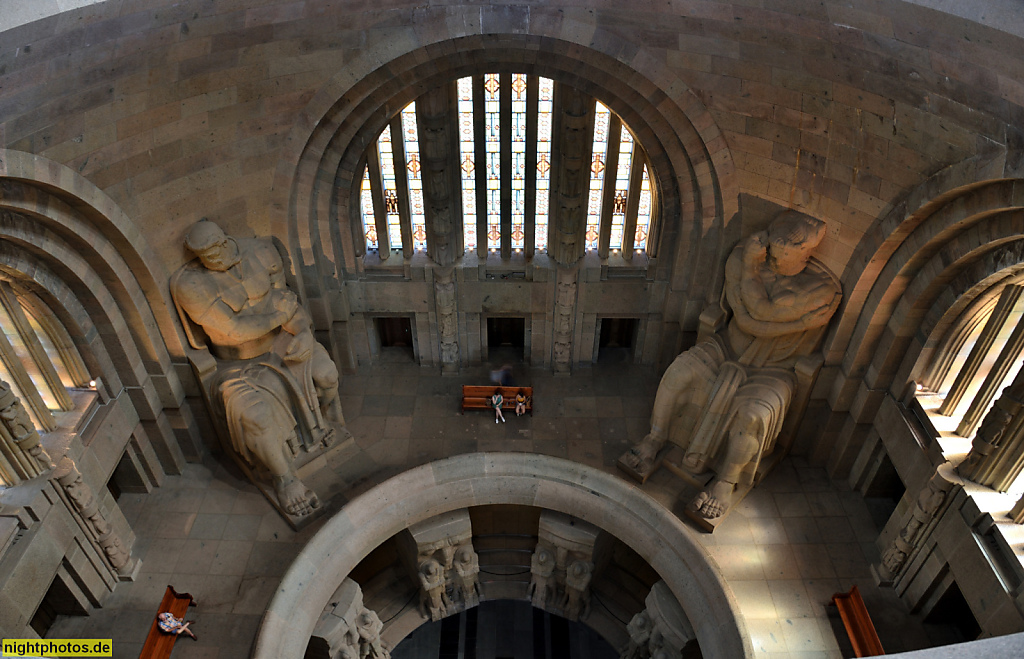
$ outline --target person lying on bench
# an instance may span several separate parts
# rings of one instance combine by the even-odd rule
[[[496,415],[495,423],[499,423],[499,419],[503,424],[505,421],[501,410],[503,403],[503,397],[500,389],[496,389],[495,392],[490,399],[491,406],[494,407]]]
[[[195,640],[197,639],[193,632],[188,628],[190,624],[194,624],[195,621],[185,621],[181,618],[177,618],[171,612],[163,612],[158,615],[158,625],[161,630],[167,633],[178,635],[183,633],[189,636]]]

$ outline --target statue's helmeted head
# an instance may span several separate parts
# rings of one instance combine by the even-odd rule
[[[826,227],[825,223],[817,219],[795,211],[784,211],[774,219],[768,229],[769,247],[769,262],[776,271],[785,275],[794,275],[802,271],[813,250],[819,245],[824,237]]]
[[[208,269],[218,271],[226,271],[238,262],[238,253],[237,246],[216,223],[204,219],[197,222],[189,231],[185,239],[185,246],[194,252]]]

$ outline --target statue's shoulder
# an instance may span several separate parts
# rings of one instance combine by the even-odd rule
[[[193,259],[180,267],[172,276],[170,282],[171,291],[175,299],[182,298],[182,302],[200,292],[216,288],[216,283],[211,275],[211,271],[207,270],[198,259]]]
[[[834,271],[817,258],[813,256],[810,256],[805,272],[814,276],[824,282],[827,280],[836,293],[841,294],[842,290],[841,283],[839,278]]]
[[[238,239],[239,248],[247,257],[255,260],[268,272],[273,275],[281,273],[284,268],[284,256],[278,242],[274,238],[259,237]]]

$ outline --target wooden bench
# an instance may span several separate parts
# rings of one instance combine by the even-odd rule
[[[158,617],[160,613],[171,612],[175,617],[183,619],[187,612],[188,607],[198,605],[189,593],[177,593],[172,586],[168,585],[157,612],[154,618],[147,636],[139,659],[160,659],[170,657],[177,635],[161,631],[158,624]]]
[[[503,398],[502,409],[514,411],[516,403],[515,398],[517,394],[522,393],[527,397],[525,408],[532,417],[532,387],[502,386],[484,386],[462,385],[462,414],[468,409],[485,409],[492,410],[490,399],[496,390],[500,389]]]
[[[855,584],[848,593],[837,593],[832,596],[831,601],[837,608],[857,657],[868,657],[886,654],[857,587]]]

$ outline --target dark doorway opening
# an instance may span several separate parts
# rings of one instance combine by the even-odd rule
[[[923,621],[929,636],[936,646],[963,642],[977,639],[982,631],[967,602],[957,584],[954,580]]]
[[[376,319],[377,329],[382,347],[405,347],[412,348],[412,337],[411,322],[409,318],[399,317],[383,317]]]
[[[637,332],[638,318],[602,318],[599,330],[598,351],[598,362],[608,362],[631,361]]]
[[[521,348],[525,347],[525,318],[496,317],[487,319],[487,333],[488,347],[491,349],[504,347]]]
[[[402,361],[415,360],[413,336],[412,332],[411,319],[407,317],[379,317],[374,320],[381,348],[381,357],[385,360],[397,360]]]
[[[75,597],[58,575],[51,584],[38,608],[29,622],[29,626],[42,638],[45,638],[46,634],[55,621],[58,615],[87,615],[87,612],[82,605]]]

